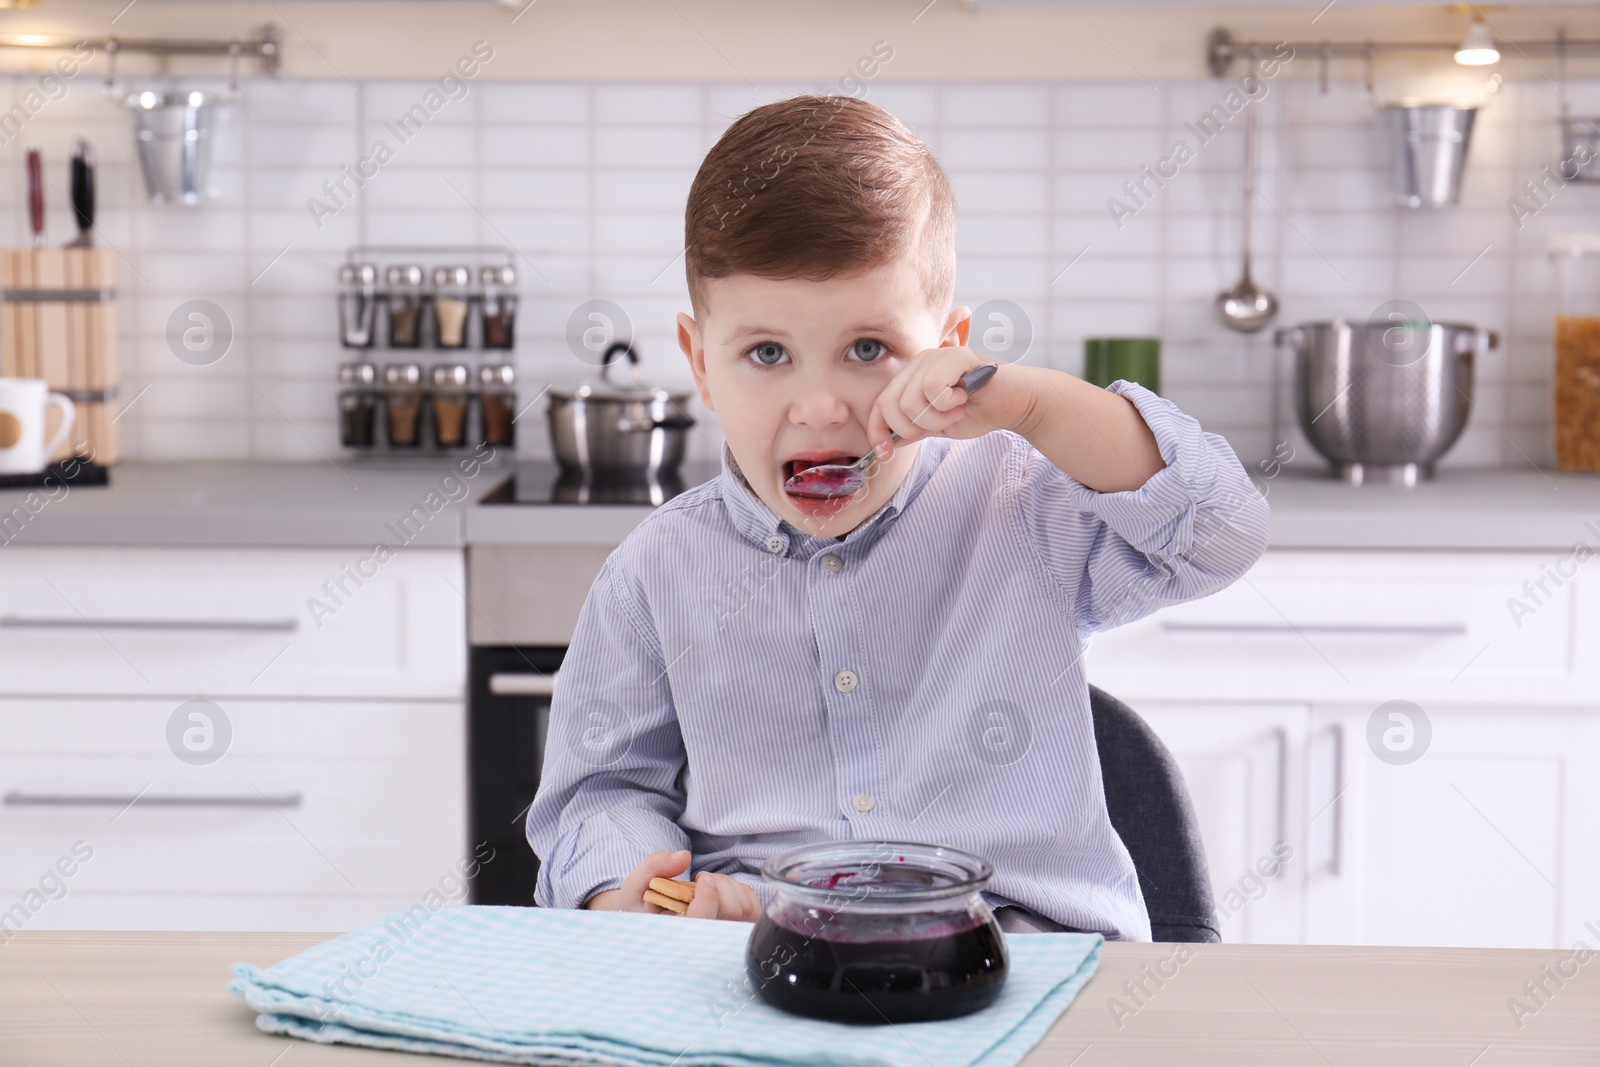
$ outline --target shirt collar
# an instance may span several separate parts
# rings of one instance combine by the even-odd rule
[[[722,496],[733,524],[741,536],[771,553],[806,557],[828,546],[859,546],[863,551],[882,537],[920,492],[942,461],[951,444],[948,438],[928,438],[920,442],[912,467],[890,500],[871,517],[848,534],[843,541],[809,535],[778,517],[748,486],[729,448],[724,442],[720,480]]]

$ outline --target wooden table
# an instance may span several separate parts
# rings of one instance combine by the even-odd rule
[[[1176,945],[1108,943],[1099,971],[1024,1064],[1028,1067],[1094,1067],[1107,1064],[1260,1065],[1488,1067],[1557,1064],[1600,1066],[1600,953],[1560,987],[1545,979],[1550,996],[1518,1025],[1507,1003],[1565,954],[1553,951],[1241,945],[1194,946],[1188,958],[1175,958]],[[0,945],[0,1066],[117,1065],[124,1067],[300,1067],[313,1064],[422,1067],[445,1060],[292,1041],[259,1033],[245,1004],[225,991],[231,964],[241,959],[266,966],[326,938],[316,934],[72,932],[22,932]],[[1149,993],[1130,997],[1123,983],[1142,981]],[[921,1048],[930,1067],[942,1064],[938,1048]]]

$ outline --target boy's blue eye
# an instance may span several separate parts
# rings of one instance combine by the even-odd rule
[[[881,357],[885,350],[883,343],[872,339],[863,338],[855,341],[849,350],[848,356],[855,361],[872,362]]]
[[[787,360],[787,354],[784,347],[774,342],[763,342],[753,346],[747,353],[754,361],[761,365],[768,366],[776,365]]]

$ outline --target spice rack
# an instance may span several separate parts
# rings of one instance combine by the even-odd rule
[[[349,353],[366,352],[369,356],[340,364],[338,401],[341,444],[354,451],[392,455],[440,453],[483,445],[513,447],[516,406],[514,357],[515,329],[519,303],[513,250],[496,246],[354,246],[338,270],[338,325],[340,345]],[[435,356],[424,363],[424,351]]]

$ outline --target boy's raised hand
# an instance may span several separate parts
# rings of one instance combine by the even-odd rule
[[[692,859],[689,849],[674,852],[658,851],[650,854],[625,878],[621,888],[598,893],[585,904],[586,909],[612,910],[667,914],[664,909],[643,900],[643,895],[652,877],[672,878],[687,870]],[[762,911],[758,896],[751,887],[725,875],[702,871],[695,879],[695,894],[686,914],[690,917],[754,922],[759,919]]]
[[[1004,366],[969,405],[966,391],[957,384],[964,373],[990,362],[969,348],[949,346],[923,351],[900,370],[879,395],[868,417],[868,442],[880,449],[880,459],[894,447],[888,444],[891,432],[899,433],[903,444],[935,435],[967,440],[995,430],[1015,428],[1026,415],[1033,399],[1022,368]]]

